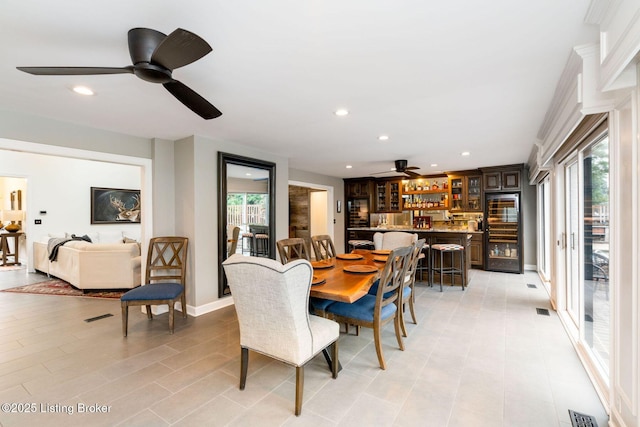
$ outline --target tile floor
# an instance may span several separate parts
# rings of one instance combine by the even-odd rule
[[[444,292],[419,284],[417,291],[418,326],[408,322],[409,335],[404,353],[396,347],[392,324],[384,330],[384,351],[389,369],[379,370],[370,331],[364,328],[359,336],[342,334],[340,341],[340,359],[344,369],[334,381],[321,355],[306,367],[303,410],[300,418],[293,415],[295,371],[290,367],[252,353],[246,390],[238,390],[239,352],[238,330],[233,306],[196,318],[176,319],[176,334],[169,335],[166,314],[149,321],[136,309],[130,313],[129,338],[121,336],[120,306],[118,300],[0,293],[0,403],[34,404],[35,413],[0,413],[1,426],[291,426],[295,425],[324,426],[571,426],[567,409],[596,416],[600,427],[608,425],[606,414],[554,311],[549,317],[536,314],[536,308],[550,308],[546,294],[535,272],[518,275],[473,270],[469,289],[445,287]],[[0,273],[0,289],[42,280],[44,276],[13,271]],[[83,319],[109,313],[114,316],[88,323]],[[537,290],[526,286],[527,282],[537,284]],[[108,412],[96,412],[106,405]]]

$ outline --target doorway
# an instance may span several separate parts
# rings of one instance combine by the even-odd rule
[[[333,205],[333,187],[322,186],[314,184],[289,181],[289,237],[299,237],[305,239],[310,250],[311,248],[311,236],[318,235],[328,235],[334,240],[334,233],[333,220],[331,208]],[[313,251],[309,252],[313,257]]]
[[[9,176],[0,176],[0,223],[0,227],[6,227],[11,224],[20,228],[17,231],[23,234],[8,243],[10,247],[10,252],[17,256],[11,261],[18,263],[13,265],[14,269],[18,267],[25,269],[28,261],[26,243],[27,223],[25,215],[27,211],[26,197],[27,185],[27,179],[23,177]],[[12,247],[15,243],[16,247]],[[0,265],[2,261],[0,258]]]

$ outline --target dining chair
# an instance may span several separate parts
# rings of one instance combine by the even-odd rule
[[[332,240],[329,235],[316,235],[311,237],[311,240],[316,260],[324,260],[330,258],[335,258],[337,254]]]
[[[227,227],[227,256],[234,254],[237,250],[240,228],[233,224],[229,224]]]
[[[277,241],[276,243],[282,264],[287,264],[287,263],[297,259],[304,259],[310,261],[309,253],[306,242],[304,238],[290,238]],[[334,301],[319,298],[309,297],[309,310],[316,315],[324,316],[325,310]]]
[[[276,242],[277,247],[280,258],[283,264],[285,264],[293,260],[300,259],[310,260],[309,251],[306,243],[303,238],[289,238],[287,239],[283,239]]]
[[[374,246],[376,250],[386,249],[391,250],[400,247],[404,247],[412,245],[418,239],[418,235],[416,233],[398,232],[376,232],[373,236]]]
[[[403,336],[407,337],[407,332],[404,313],[405,309],[405,304],[408,303],[413,323],[417,325],[417,318],[415,312],[415,282],[418,265],[426,239],[419,239],[411,246],[411,254],[403,286],[402,299],[402,309],[399,313],[400,317],[400,322]]]
[[[379,285],[375,295],[368,294],[352,303],[334,302],[325,309],[328,317],[340,323],[372,328],[373,332],[376,351],[379,363],[381,369],[387,369],[382,349],[382,339],[381,334],[383,326],[393,321],[397,341],[400,349],[405,350],[401,334],[400,318],[398,314],[402,300],[400,292],[402,292],[411,251],[411,245],[392,250],[379,277]]]
[[[295,416],[300,414],[303,400],[304,366],[327,347],[331,347],[331,369],[334,380],[338,375],[338,349],[339,327],[337,323],[328,319],[309,314],[307,307],[313,270],[309,261],[302,259],[283,264],[271,259],[243,256],[237,253],[224,261],[223,266],[233,298],[239,324],[241,355],[240,380],[239,390],[245,389],[248,368],[249,350],[262,354],[296,367]]]
[[[121,298],[123,336],[127,337],[128,321],[128,307],[133,306],[146,306],[147,319],[152,320],[151,306],[167,304],[169,309],[169,325],[170,333],[174,334],[174,306],[177,301],[181,301],[181,309],[183,318],[187,318],[185,288],[187,251],[188,247],[188,237],[155,237],[150,240],[146,266],[145,284],[126,292]]]

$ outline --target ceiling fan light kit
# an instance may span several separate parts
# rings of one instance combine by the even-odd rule
[[[182,83],[172,78],[172,73],[175,69],[189,64],[203,57],[213,50],[211,46],[204,40],[192,32],[179,28],[167,35],[155,30],[146,28],[134,28],[128,31],[129,52],[133,65],[122,67],[17,67],[18,70],[35,75],[76,75],[133,74],[146,81],[153,83],[160,83],[178,100],[198,115],[207,120],[218,117],[223,114],[204,98]]]

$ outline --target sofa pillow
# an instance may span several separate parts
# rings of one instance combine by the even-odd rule
[[[125,238],[131,239],[137,242],[140,242],[141,240],[140,236],[140,232],[135,232],[130,230],[126,230],[122,232],[122,236]]]
[[[118,232],[98,232],[98,243],[122,243],[123,241],[123,236],[121,231],[116,231]]]
[[[48,233],[48,238],[64,238],[68,237],[68,233],[62,232],[58,232],[56,233]]]

